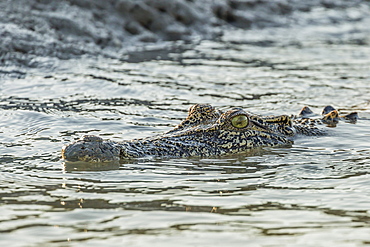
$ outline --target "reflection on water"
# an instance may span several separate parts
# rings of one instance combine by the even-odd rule
[[[369,104],[370,52],[367,46],[348,44],[303,43],[303,47],[267,43],[263,46],[249,43],[241,37],[237,42],[223,41],[216,42],[206,41],[180,53],[167,51],[167,59],[142,61],[131,63],[101,58],[96,60],[84,59],[61,62],[61,69],[51,72],[39,71],[29,74],[22,79],[0,81],[0,182],[0,227],[2,245],[26,246],[99,245],[120,246],[127,244],[169,246],[175,241],[181,245],[212,246],[227,241],[229,246],[239,246],[247,241],[255,246],[298,246],[302,244],[326,246],[358,246],[369,242],[370,230],[369,221],[370,195],[368,191],[370,151]],[[208,103],[223,108],[237,106],[259,114],[296,114],[303,105],[308,105],[318,113],[326,105],[331,104],[343,112],[359,111],[360,119],[356,124],[342,123],[330,130],[330,135],[322,137],[299,137],[292,147],[267,148],[248,153],[217,158],[202,159],[138,160],[120,164],[82,164],[64,163],[60,159],[61,147],[85,134],[99,135],[116,141],[147,136],[165,131],[176,125],[186,114],[187,108],[194,103]]]

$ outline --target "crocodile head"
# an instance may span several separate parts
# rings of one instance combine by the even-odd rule
[[[220,111],[209,105],[196,104],[190,108],[187,118],[181,123],[173,129],[165,133],[151,137],[120,142],[104,141],[99,137],[93,136],[85,136],[80,140],[65,147],[62,151],[62,157],[66,160],[72,161],[101,162],[132,158],[137,158],[150,156],[157,157],[185,157],[196,156],[205,157],[242,152],[248,150],[259,147],[274,146],[288,144],[293,144],[291,138],[295,133],[291,118],[285,115],[264,117],[247,112],[240,108],[233,108],[224,112]]]

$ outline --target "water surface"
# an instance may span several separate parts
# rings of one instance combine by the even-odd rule
[[[143,52],[133,53],[121,60],[89,56],[68,60],[59,60],[52,65],[28,70],[18,78],[6,77],[0,80],[0,240],[2,245],[21,246],[124,246],[174,246],[217,246],[226,244],[230,246],[295,246],[362,246],[370,243],[370,174],[370,103],[370,49],[368,45],[353,43],[351,38],[334,39],[344,42],[329,42],[338,29],[333,28],[322,37],[310,28],[268,28],[261,30],[231,31],[220,40],[195,43],[174,42],[166,46],[146,46]],[[360,118],[356,124],[342,122],[325,137],[298,137],[292,147],[266,148],[245,154],[205,159],[182,159],[134,161],[123,164],[77,166],[65,164],[60,158],[60,151],[63,146],[85,134],[92,134],[116,141],[153,135],[171,129],[186,116],[188,107],[196,103],[209,103],[222,109],[237,106],[257,114],[295,114],[306,104],[318,114],[325,105],[332,105],[344,113],[358,111]]]

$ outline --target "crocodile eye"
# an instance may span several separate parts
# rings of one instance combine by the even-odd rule
[[[238,116],[234,116],[231,120],[232,126],[236,128],[244,128],[249,125],[249,120],[247,116],[243,115],[236,115]]]

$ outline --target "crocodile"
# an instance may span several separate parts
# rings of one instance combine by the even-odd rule
[[[274,116],[263,116],[251,113],[240,108],[233,108],[226,111],[222,111],[208,104],[197,104],[190,107],[187,118],[170,131],[150,137],[117,142],[110,140],[103,140],[100,136],[86,135],[75,142],[63,147],[62,152],[62,157],[65,161],[74,162],[108,162],[150,157],[161,158],[210,157],[238,153],[261,147],[292,145],[296,135],[318,136],[327,134],[327,129],[321,126],[334,127],[341,119],[354,122],[358,119],[356,111],[344,116],[340,116],[337,110],[330,106],[325,107],[320,118],[312,118],[314,112],[308,107],[303,107],[299,114],[295,116],[282,115]]]

